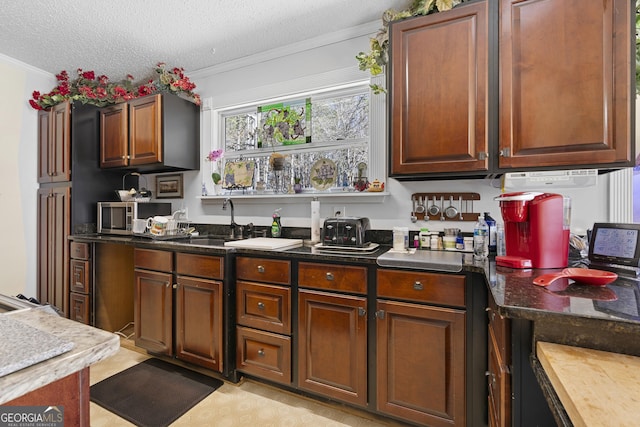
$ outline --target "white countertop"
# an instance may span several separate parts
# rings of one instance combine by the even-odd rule
[[[112,355],[118,351],[120,341],[117,335],[58,316],[47,306],[30,309],[26,309],[0,314],[0,316],[7,316],[26,325],[57,337],[62,341],[74,343],[72,349],[56,356],[0,377],[0,404],[4,403],[79,371]],[[16,360],[29,357],[26,347],[14,350]],[[9,334],[14,331],[0,329],[0,342],[4,334]]]

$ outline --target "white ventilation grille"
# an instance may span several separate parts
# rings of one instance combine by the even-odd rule
[[[609,173],[609,222],[629,223],[633,222],[633,168],[627,168]]]

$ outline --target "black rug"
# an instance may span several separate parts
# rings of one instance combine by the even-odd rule
[[[152,358],[108,378],[90,387],[90,400],[138,426],[158,427],[167,426],[223,384],[222,381],[160,360]]]

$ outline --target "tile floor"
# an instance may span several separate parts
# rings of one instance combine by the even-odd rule
[[[403,424],[377,418],[372,414],[319,402],[251,380],[244,380],[238,385],[227,382],[200,402],[171,425],[174,426],[206,426],[225,427],[248,426],[274,427],[287,426],[348,426],[377,427],[402,426]],[[120,371],[128,368],[148,358],[146,354],[130,349],[128,345],[123,344],[117,354],[92,366],[90,370],[90,383],[94,384]],[[133,426],[129,422],[91,402],[90,408],[91,427],[104,427]]]

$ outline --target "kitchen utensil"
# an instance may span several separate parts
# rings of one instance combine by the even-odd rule
[[[462,202],[463,204],[462,196],[459,196],[459,202],[460,206],[459,215],[459,220],[461,221],[465,220],[463,218],[463,211]]]
[[[428,211],[429,215],[434,216],[438,215],[440,213],[440,209],[436,203],[436,198],[434,195],[432,204],[428,209]]]
[[[617,274],[611,272],[593,269],[573,268],[566,268],[558,273],[554,273],[544,274],[534,279],[533,282],[536,285],[545,287],[550,285],[553,281],[564,277],[569,278],[578,283],[596,286],[604,286],[612,282],[618,278]]]
[[[452,219],[456,217],[458,214],[458,210],[453,204],[453,196],[450,196],[450,204],[445,210],[445,215],[448,219]]]
[[[414,210],[416,213],[420,213],[421,214],[425,212],[425,208],[423,198],[419,196],[419,200],[417,205]]]

